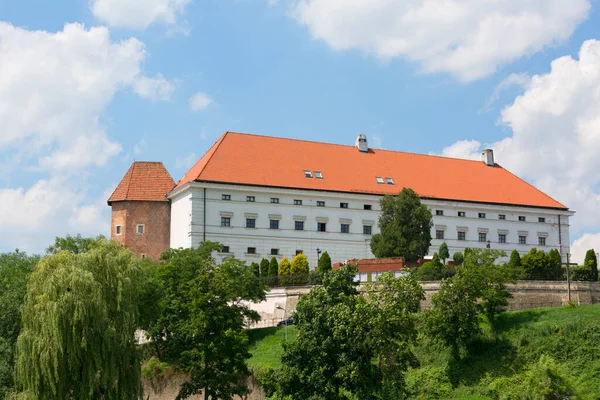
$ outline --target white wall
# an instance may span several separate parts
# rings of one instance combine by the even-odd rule
[[[191,193],[189,190],[180,193],[177,195],[171,198],[171,216],[170,239],[170,248],[188,248],[192,245],[190,233],[191,219]]]

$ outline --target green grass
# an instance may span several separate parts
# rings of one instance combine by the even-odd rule
[[[248,365],[252,371],[263,371],[270,368],[275,369],[280,365],[283,352],[283,344],[285,341],[285,327],[271,327],[248,330],[248,334],[251,347],[249,352],[253,355],[248,361]],[[288,326],[288,341],[296,340],[297,332],[296,326]]]

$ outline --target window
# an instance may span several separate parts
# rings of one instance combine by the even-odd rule
[[[296,255],[303,254],[303,250],[296,250]]]
[[[325,207],[325,201],[317,201],[317,206],[320,207]]]
[[[545,223],[546,221],[544,217],[538,217],[538,222],[541,223]]]
[[[458,213],[458,217],[465,217],[466,215],[467,214],[463,211],[459,211]]]
[[[279,220],[270,219],[270,229],[275,229],[275,230],[279,229]]]
[[[302,205],[302,200],[298,199],[294,199],[294,205]]]
[[[304,230],[304,221],[295,221],[295,230],[300,231]]]
[[[371,235],[372,233],[372,226],[370,225],[363,225],[363,234],[367,235]]]
[[[256,248],[254,247],[248,247],[247,250],[247,254],[256,254]]]
[[[444,214],[443,210],[436,210],[436,215],[439,216],[443,216]]]
[[[526,244],[526,236],[521,236],[520,234],[519,239],[519,244]]]
[[[256,226],[256,219],[254,218],[246,218],[246,228],[255,228]]]
[[[145,230],[145,225],[141,224],[138,224],[136,230],[137,230],[137,234],[144,234]]]
[[[478,218],[482,218],[482,219],[486,218],[486,214],[484,213],[478,213]]]
[[[249,202],[255,202],[255,196],[246,196],[246,201]]]
[[[222,194],[222,200],[226,200],[227,201],[231,200],[231,195],[227,194]]]
[[[392,178],[386,178],[386,183],[392,185],[394,184],[394,182]]]
[[[273,255],[279,255],[279,249],[273,248],[272,247],[270,254]]]
[[[526,221],[526,217],[524,216],[519,216],[518,219],[520,221]]]
[[[466,232],[460,232],[459,230],[458,235],[458,240],[465,241],[466,239]]]
[[[364,206],[364,210],[372,210],[372,205],[369,204],[365,204]]]
[[[223,253],[230,253],[230,249],[229,246],[222,246],[221,251]]]
[[[444,230],[436,230],[436,239],[444,239]]]
[[[348,203],[346,203],[342,202],[341,204],[340,202],[340,208],[344,208],[347,209],[348,207]]]
[[[121,235],[122,231],[122,227],[121,225],[117,225],[116,228],[116,235]]]
[[[317,225],[317,231],[322,232],[326,232],[326,223],[320,222],[318,222]]]
[[[376,180],[378,184],[383,184],[384,182],[383,178],[381,177],[376,177]]]
[[[350,225],[348,224],[341,224],[341,233],[349,233],[349,229]]]
[[[546,246],[546,237],[538,237],[538,245],[541,246]]]
[[[506,215],[504,214],[499,214],[498,217],[499,220],[504,220],[506,219]]]
[[[229,217],[221,217],[221,226],[224,227],[230,227],[231,225],[231,218]]]
[[[278,204],[279,202],[279,198],[270,198],[270,203],[274,204]]]
[[[499,234],[498,237],[498,242],[501,243],[506,243],[506,234]]]
[[[484,232],[479,232],[478,236],[479,240],[479,242],[486,242],[487,240],[487,234]]]
[[[314,174],[317,179],[323,179],[323,176],[321,172],[319,171],[314,171]]]
[[[311,171],[304,170],[305,179],[306,178],[312,178],[312,174]]]

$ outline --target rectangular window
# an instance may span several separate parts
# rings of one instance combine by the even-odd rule
[[[275,229],[275,230],[279,229],[279,220],[272,220],[274,219],[270,220],[270,229]]]
[[[444,230],[436,230],[436,239],[444,239]]]
[[[341,204],[340,202],[340,208],[346,208],[347,210],[348,206],[348,203],[346,203],[342,202]]]
[[[384,184],[384,181],[382,177],[376,177],[376,182],[379,184]]]
[[[538,222],[541,223],[545,223],[546,221],[547,220],[543,217],[538,217]]]
[[[538,237],[538,245],[541,246],[546,246],[546,237]]]
[[[278,204],[279,202],[279,198],[270,198],[270,203],[274,204]]]
[[[122,230],[122,226],[121,225],[117,225],[116,228],[116,235],[121,235]]]
[[[227,201],[231,200],[231,195],[227,194],[222,194],[222,200],[226,200]]]
[[[221,226],[224,227],[230,227],[231,225],[231,218],[229,217],[221,217]]]
[[[365,204],[364,206],[364,210],[372,210],[372,205],[369,204]]]
[[[394,182],[392,178],[386,178],[386,183],[392,185],[394,184]]]
[[[295,221],[295,229],[296,231],[300,231],[304,230],[304,221]]]
[[[256,226],[255,227],[256,220],[253,218],[246,218],[246,228],[255,228]]]
[[[318,222],[317,225],[317,231],[322,232],[326,232],[326,223]]]
[[[506,215],[504,214],[499,214],[498,217],[499,220],[504,220],[506,219]]]
[[[478,236],[479,238],[479,242],[486,242],[487,240],[487,234],[484,232],[479,232]]]
[[[137,227],[137,234],[144,234],[145,230],[145,225],[141,224],[138,224]]]
[[[256,254],[256,248],[254,247],[248,247],[247,250],[247,254]]]
[[[279,255],[279,249],[273,248],[272,247],[270,254],[273,255]]]
[[[341,224],[341,233],[349,233],[349,229],[350,225],[348,224]]]
[[[246,201],[249,202],[255,202],[255,196],[246,196]]]
[[[304,171],[305,178],[312,178],[312,174],[311,171],[305,170]]]
[[[436,216],[442,216],[444,215],[444,211],[442,210],[436,210]]]
[[[524,216],[519,216],[518,219],[520,221],[526,221],[526,217]]]
[[[482,219],[486,218],[486,214],[484,213],[478,213],[478,218],[482,218]]]
[[[229,246],[222,246],[221,251],[223,253],[230,253],[230,249]]]
[[[298,199],[294,199],[294,205],[302,205],[302,200]]]
[[[458,213],[458,217],[465,217],[466,215],[467,214],[463,211],[459,211]]]
[[[458,235],[458,240],[465,241],[466,239],[466,232],[460,232],[459,230]]]
[[[519,236],[519,244],[526,244],[526,236]]]
[[[317,179],[323,179],[323,176],[321,172],[319,171],[314,171],[314,174]]]
[[[317,206],[320,207],[325,207],[325,201],[317,201]]]
[[[506,234],[499,234],[498,237],[498,242],[501,243],[506,243]]]
[[[367,235],[371,235],[372,233],[372,226],[370,225],[363,225],[363,234]]]
[[[303,250],[296,250],[296,255],[303,254]]]

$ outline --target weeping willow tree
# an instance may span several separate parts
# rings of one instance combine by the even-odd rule
[[[140,365],[134,337],[137,318],[137,285],[141,277],[141,272],[134,254],[114,242],[99,240],[98,245],[85,253],[77,254],[62,251],[41,260],[31,277],[22,313],[23,327],[17,341],[16,376],[24,391],[39,399],[130,399],[141,398]]]

